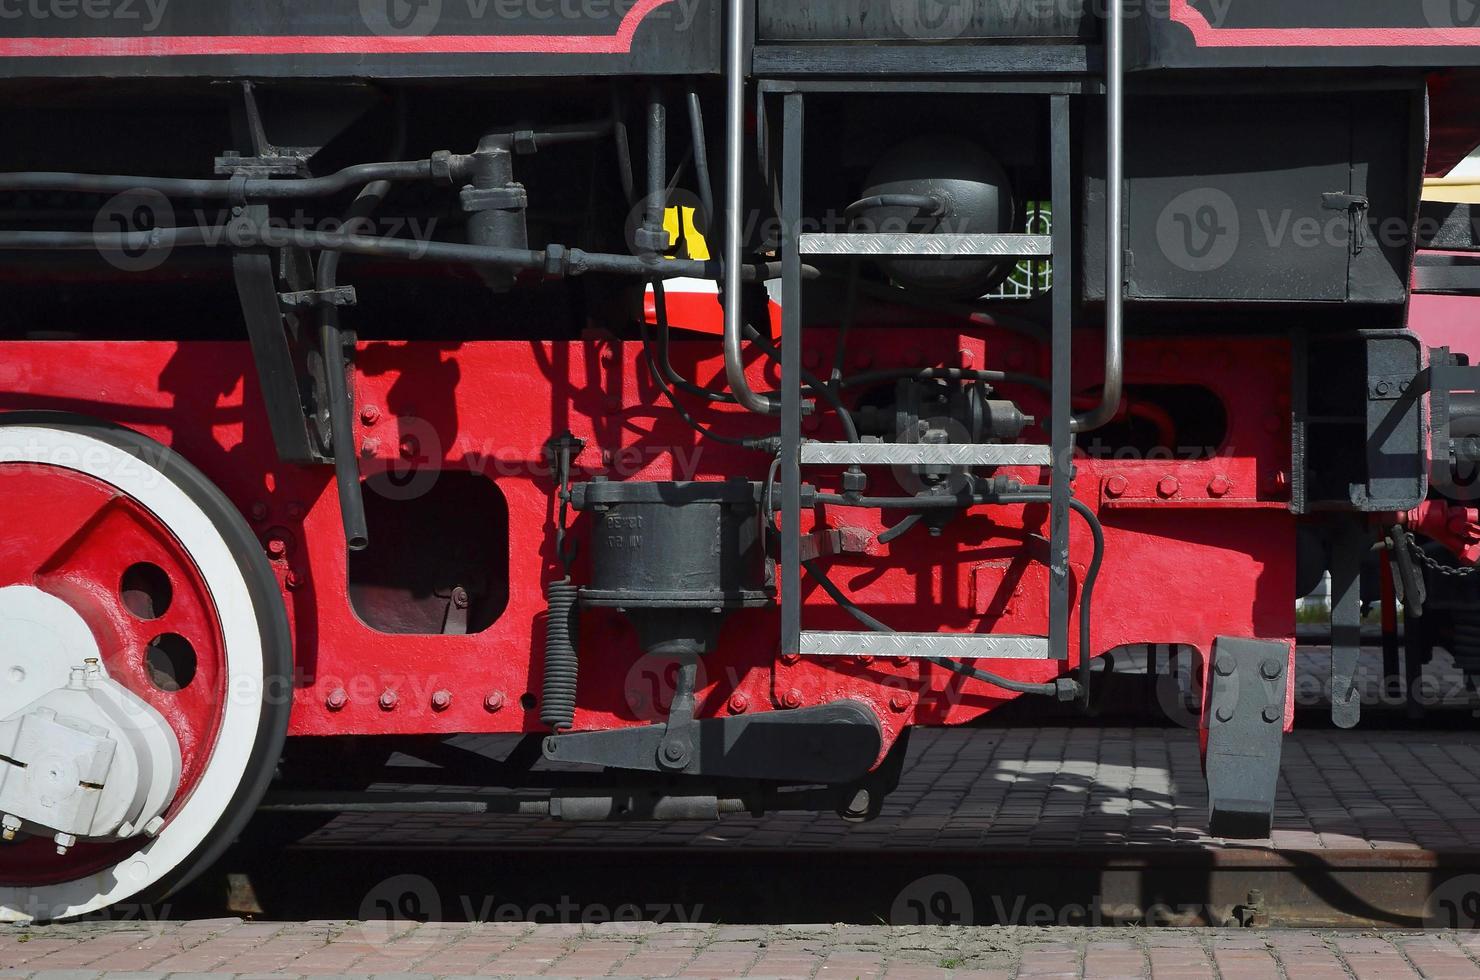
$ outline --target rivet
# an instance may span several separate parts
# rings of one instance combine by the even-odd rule
[[[431,697],[431,705],[434,711],[440,712],[445,711],[451,707],[452,703],[452,695],[450,691],[443,689],[433,693]]]
[[[399,697],[397,692],[393,689],[388,689],[379,696],[379,705],[382,710],[387,711],[391,711],[395,709],[399,702]]]
[[[486,696],[484,702],[484,706],[487,711],[491,713],[497,713],[504,707],[505,701],[505,695],[500,691],[493,691]]]
[[[329,693],[326,698],[325,703],[328,710],[337,712],[346,707],[348,703],[348,696],[346,691],[341,688],[336,688]]]

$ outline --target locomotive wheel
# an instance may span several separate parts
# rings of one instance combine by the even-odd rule
[[[202,473],[168,448],[131,431],[69,414],[0,414],[0,723],[33,703],[36,690],[66,682],[78,656],[98,660],[108,679],[149,705],[142,724],[166,724],[178,743],[178,788],[147,833],[78,841],[61,853],[55,841],[25,825],[14,841],[0,844],[0,922],[74,918],[121,903],[158,899],[213,862],[243,829],[265,791],[282,748],[291,706],[291,638],[281,593],[260,544],[236,508]]]

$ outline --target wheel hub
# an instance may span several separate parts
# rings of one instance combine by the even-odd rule
[[[61,855],[80,841],[115,841],[157,832],[181,782],[181,755],[178,740],[161,713],[106,675],[95,640],[82,617],[65,602],[26,585],[0,589],[0,622],[5,624],[6,639],[0,649],[0,667],[6,682],[0,690],[0,837],[9,842],[22,833],[52,837]]]

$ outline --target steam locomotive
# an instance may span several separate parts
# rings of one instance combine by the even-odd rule
[[[265,799],[301,809],[404,804],[389,753],[410,751],[482,793],[480,805],[565,819],[692,818],[793,807],[867,820],[899,779],[912,726],[964,724],[1015,700],[1096,707],[1107,652],[1164,643],[1197,651],[1211,831],[1231,837],[1269,834],[1282,736],[1293,724],[1294,601],[1332,576],[1331,712],[1339,727],[1359,724],[1354,681],[1364,603],[1402,614],[1409,674],[1440,644],[1480,674],[1480,519],[1473,476],[1480,453],[1480,243],[1480,27],[1471,4],[1446,0],[1055,0],[298,0],[26,0],[0,15],[0,920],[68,919],[167,892],[221,853]],[[503,761],[469,754],[451,735],[522,735]]]

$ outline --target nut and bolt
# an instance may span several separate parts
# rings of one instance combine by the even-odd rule
[[[783,697],[782,702],[784,707],[790,709],[799,708],[803,701],[802,693],[797,689],[794,688],[787,691]]]
[[[797,664],[799,662],[800,658],[799,654],[793,653],[786,653],[781,656],[781,662],[788,666]]]
[[[486,696],[484,702],[485,710],[491,713],[497,713],[505,706],[505,695],[500,691],[493,691]]]
[[[360,445],[360,453],[363,458],[372,458],[379,452],[380,446],[380,440],[373,438],[365,438]]]
[[[1227,495],[1231,491],[1232,487],[1231,481],[1225,476],[1221,475],[1216,475],[1210,481],[1207,487],[1209,495],[1215,498],[1221,498]]]
[[[1105,496],[1113,498],[1118,498],[1124,495],[1129,489],[1129,481],[1124,476],[1118,475],[1112,475],[1106,481],[1104,487]]]
[[[269,556],[274,559],[281,559],[286,555],[288,548],[288,542],[284,537],[278,534],[275,534],[268,539],[266,549]]]
[[[1263,719],[1269,723],[1274,723],[1282,720],[1282,713],[1278,707],[1272,705],[1264,708],[1262,714]]]
[[[399,700],[399,694],[393,689],[388,689],[380,695],[378,703],[380,707],[383,711],[392,711],[398,706]]]
[[[337,712],[342,710],[347,706],[349,699],[346,691],[341,688],[336,688],[327,695],[325,702],[326,707],[331,711]]]
[[[1164,498],[1170,498],[1176,495],[1180,489],[1180,483],[1174,476],[1168,475],[1162,477],[1158,482],[1157,487],[1157,491],[1160,496]]]
[[[1274,680],[1280,677],[1284,670],[1284,666],[1279,660],[1272,658],[1267,658],[1262,661],[1260,671],[1262,676],[1268,680]]]
[[[1214,670],[1221,676],[1228,676],[1232,675],[1235,669],[1236,665],[1233,657],[1225,654],[1217,657],[1214,663]]]
[[[361,420],[364,425],[369,426],[375,425],[381,417],[381,413],[378,407],[374,405],[365,405],[361,411]]]
[[[742,714],[748,710],[749,706],[749,699],[743,692],[735,692],[729,699],[727,705],[728,711],[732,714]]]
[[[1218,721],[1226,723],[1232,719],[1233,715],[1233,709],[1227,706],[1223,706],[1216,709],[1215,716]]]
[[[890,706],[891,710],[897,713],[905,712],[909,707],[911,703],[909,697],[902,693],[896,693],[890,697]]]
[[[434,711],[439,712],[443,712],[447,710],[451,707],[453,699],[452,693],[444,688],[433,693],[431,697],[431,706]]]

